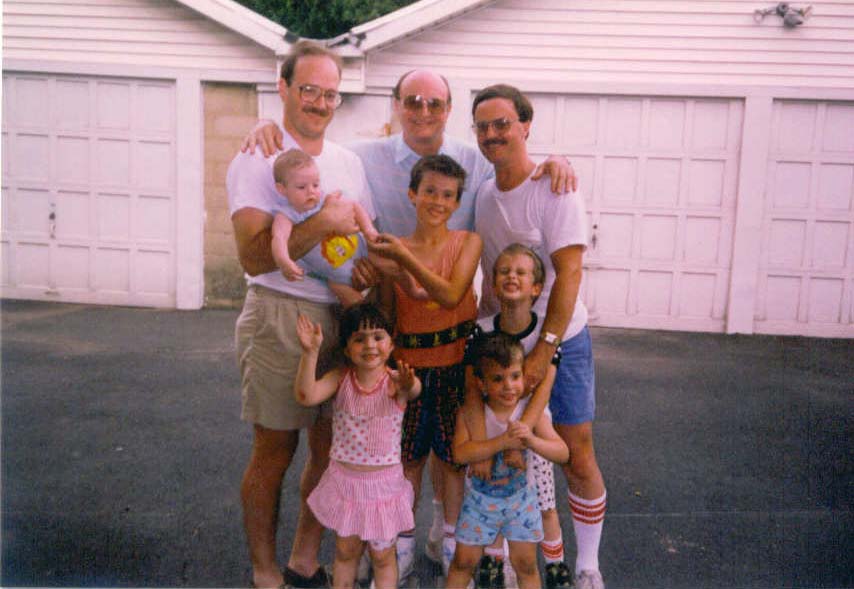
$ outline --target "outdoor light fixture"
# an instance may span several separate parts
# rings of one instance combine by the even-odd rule
[[[812,6],[807,6],[804,8],[795,8],[786,3],[782,2],[773,7],[765,9],[758,9],[754,11],[754,20],[759,24],[768,14],[776,14],[783,19],[783,25],[787,28],[793,28],[802,24],[810,15],[812,10]]]

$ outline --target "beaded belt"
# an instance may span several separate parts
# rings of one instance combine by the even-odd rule
[[[468,320],[440,331],[409,334],[398,334],[396,338],[397,345],[403,348],[431,348],[449,344],[462,338],[466,338],[471,333],[475,325],[475,320]]]

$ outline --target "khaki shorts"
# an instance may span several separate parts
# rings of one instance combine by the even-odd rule
[[[243,308],[235,327],[236,347],[242,382],[242,420],[274,430],[296,430],[313,426],[319,415],[331,419],[331,403],[327,402],[318,407],[304,407],[295,400],[293,387],[302,351],[296,332],[297,317],[301,312],[323,328],[323,343],[318,364],[318,378],[341,361],[338,343],[338,322],[334,315],[332,306],[299,299],[259,285],[251,285],[247,293]]]

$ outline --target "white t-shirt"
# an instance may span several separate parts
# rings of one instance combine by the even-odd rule
[[[242,208],[250,207],[272,214],[281,208],[281,196],[275,188],[272,166],[279,152],[265,159],[260,149],[254,154],[238,153],[229,166],[226,180],[230,215]],[[361,203],[372,220],[375,216],[370,192],[361,161],[353,152],[325,139],[321,154],[313,158],[319,170],[322,194],[340,189],[344,197]],[[248,284],[257,284],[310,301],[321,303],[335,303],[337,299],[328,288],[325,282],[308,276],[300,281],[287,281],[278,269],[271,272],[253,277],[247,276]],[[284,130],[283,151],[299,147],[298,143]]]
[[[483,275],[482,294],[479,312],[481,317],[496,314],[501,308],[494,294],[492,270],[495,261],[503,249],[513,243],[520,243],[532,248],[542,259],[546,272],[545,288],[532,309],[541,317],[545,317],[549,298],[555,278],[555,273],[550,254],[564,247],[575,245],[587,246],[587,221],[583,197],[580,192],[563,195],[553,195],[549,181],[532,181],[530,177],[517,187],[508,191],[499,191],[493,178],[485,181],[478,192],[476,201],[475,222],[476,232],[482,237],[484,246],[481,261]],[[575,303],[574,313],[561,340],[567,340],[581,331],[587,322],[587,310],[579,296]]]

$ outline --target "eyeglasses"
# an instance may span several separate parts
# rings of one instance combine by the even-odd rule
[[[494,129],[497,134],[502,134],[508,131],[512,124],[518,121],[518,119],[514,120],[506,118],[500,118],[490,121],[479,121],[474,123],[471,127],[474,132],[479,135],[483,135],[487,134],[490,127]]]
[[[314,103],[322,96],[326,104],[334,109],[338,107],[342,101],[342,96],[338,91],[329,89],[325,90],[318,86],[310,84],[298,85],[300,99],[305,102]]]
[[[402,101],[404,108],[409,111],[417,112],[421,112],[426,104],[427,109],[430,114],[436,115],[444,113],[447,108],[447,102],[439,98],[432,98],[428,99],[420,95],[407,95]]]

